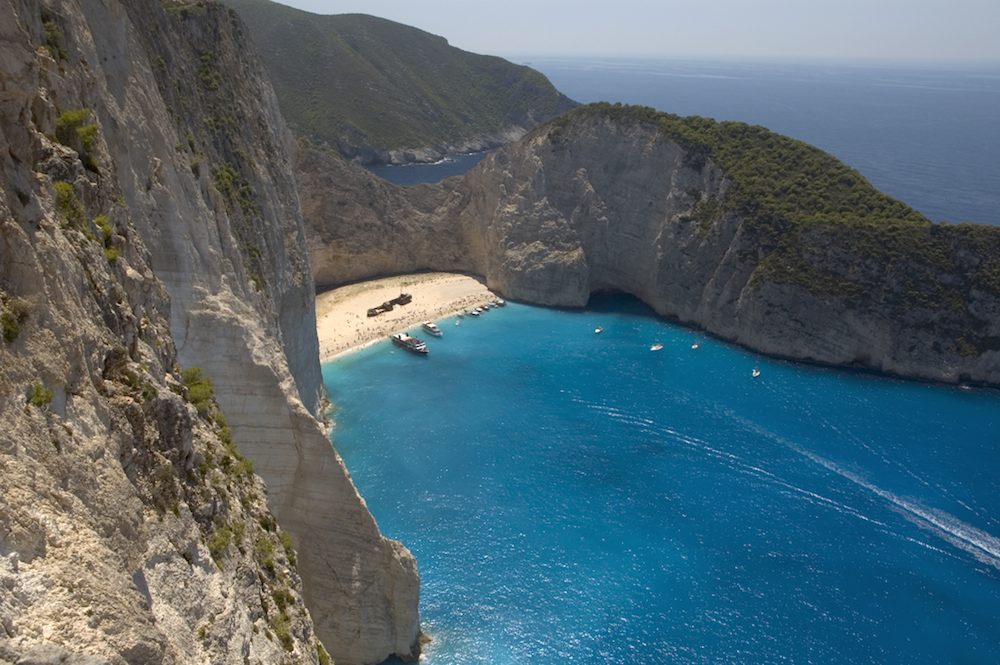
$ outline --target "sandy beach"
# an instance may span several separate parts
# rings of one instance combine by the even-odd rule
[[[422,273],[385,278],[353,284],[320,293],[316,298],[317,326],[321,362],[384,339],[392,333],[404,330],[424,321],[434,321],[460,312],[491,300],[494,296],[479,279],[465,275],[450,273]],[[393,310],[374,317],[367,317],[367,310],[404,293],[412,294],[412,302],[406,305],[397,305]]]

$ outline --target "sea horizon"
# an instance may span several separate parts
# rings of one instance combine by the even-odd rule
[[[1000,224],[1000,162],[994,158],[1000,153],[1000,68],[964,69],[959,66],[924,67],[911,60],[908,67],[773,60],[586,58],[532,58],[530,64],[548,77],[558,90],[580,103],[603,101],[650,106],[664,112],[755,124],[814,145],[854,167],[876,187],[915,208],[934,222]],[[481,159],[481,154],[438,165],[381,166],[371,169],[383,178],[404,185],[432,182],[467,171]]]

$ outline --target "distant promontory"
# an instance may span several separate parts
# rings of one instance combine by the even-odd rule
[[[544,75],[529,67],[514,64],[499,57],[474,54],[450,46],[445,38],[388,20],[361,14],[317,15],[265,0],[222,0],[237,11],[246,24],[271,78],[282,112],[293,132],[315,145],[332,148],[345,157],[365,164],[439,161],[445,154],[484,150],[514,141],[528,130],[574,107],[575,103],[555,89]]]

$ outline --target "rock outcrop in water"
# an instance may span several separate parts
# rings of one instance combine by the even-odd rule
[[[746,125],[664,115],[642,108],[596,105],[579,109],[536,130],[517,143],[491,154],[469,173],[436,186],[396,187],[315,150],[301,149],[296,164],[316,283],[333,285],[389,273],[426,269],[463,271],[485,276],[489,286],[511,298],[546,305],[582,307],[595,290],[616,290],[634,294],[661,314],[770,355],[837,365],[850,365],[908,377],[950,382],[967,381],[1000,384],[1000,229],[974,225],[937,225],[875,190],[855,172],[813,147]]]
[[[418,580],[414,559],[403,546],[382,537],[318,420],[320,381],[312,289],[299,204],[288,159],[288,136],[269,85],[235,13],[211,3],[140,0],[49,2],[1,0],[0,13],[0,422],[0,661],[26,656],[59,663],[64,654],[93,655],[107,662],[317,662],[321,639],[339,663],[372,663],[395,653],[408,658],[418,650]]]

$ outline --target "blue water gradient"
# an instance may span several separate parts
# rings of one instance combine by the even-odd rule
[[[423,662],[432,665],[477,663],[850,662],[1000,662],[1000,392],[927,385],[770,360],[656,319],[639,303],[623,297],[601,297],[586,312],[565,312],[513,304],[478,319],[444,320],[445,337],[429,340],[429,358],[415,357],[384,343],[324,365],[324,380],[336,406],[334,440],[383,532],[409,545],[421,564],[423,628],[433,637]]]

